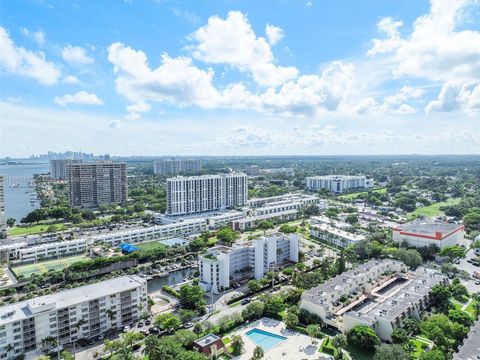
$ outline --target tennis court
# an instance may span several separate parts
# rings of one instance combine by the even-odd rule
[[[45,273],[51,270],[59,271],[63,269],[73,263],[87,258],[83,255],[80,256],[68,257],[64,258],[35,263],[12,268],[12,269],[16,276],[22,275],[27,278],[36,273],[39,274]]]

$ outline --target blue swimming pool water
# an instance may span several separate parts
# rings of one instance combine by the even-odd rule
[[[288,338],[282,336],[271,333],[260,329],[254,328],[245,334],[256,344],[261,347],[265,352]]]

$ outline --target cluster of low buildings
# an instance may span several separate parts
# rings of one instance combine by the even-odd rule
[[[137,321],[147,309],[147,280],[137,276],[122,276],[116,278],[28,300],[0,307],[0,358],[13,358],[20,355],[41,355],[44,348],[49,346],[44,340],[50,338],[56,339],[60,347],[83,338],[95,338],[113,329],[120,329]],[[49,349],[55,351],[57,346]]]
[[[383,341],[391,341],[391,334],[395,329],[403,326],[404,321],[408,318],[418,318],[429,307],[431,290],[436,284],[448,284],[448,278],[439,271],[419,266],[415,271],[407,271],[405,264],[399,261],[387,259],[388,260],[371,260],[339,275],[314,288],[304,292],[301,299],[301,308],[319,316],[328,325],[345,332],[358,325],[369,325]]]
[[[299,237],[295,234],[278,234],[256,239],[240,244],[235,244],[231,247],[221,245],[213,247],[207,250],[207,253],[199,257],[199,284],[204,290],[214,293],[218,293],[230,287],[231,282],[240,279],[247,279],[253,277],[257,279],[263,278],[268,271],[277,270],[284,264],[298,262],[299,250]]]

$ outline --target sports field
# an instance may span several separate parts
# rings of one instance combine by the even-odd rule
[[[152,250],[160,248],[165,248],[167,247],[163,244],[158,241],[160,240],[156,240],[152,241],[143,243],[135,244],[133,245],[137,247],[142,251],[142,250],[145,251]]]
[[[12,268],[12,269],[16,276],[22,275],[26,278],[30,277],[34,273],[40,274],[48,272],[49,270],[53,270],[58,271],[63,269],[73,263],[87,258],[83,255],[80,256],[68,257],[60,259],[52,260],[30,264]]]
[[[458,204],[461,200],[460,198],[449,198],[447,201],[434,203],[428,206],[420,207],[411,213],[409,215],[410,218],[413,218],[421,216],[430,217],[434,217],[440,215],[444,213],[440,210],[441,207]]]

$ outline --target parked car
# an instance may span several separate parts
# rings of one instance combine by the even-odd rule
[[[195,325],[191,322],[187,322],[186,324],[185,322],[184,328],[187,329],[192,327]]]
[[[124,332],[126,332],[130,331],[131,327],[128,325],[126,325],[123,329]]]
[[[144,322],[140,321],[139,323],[138,321],[137,327],[139,327],[139,328],[144,326]]]
[[[151,325],[151,321],[152,320],[148,319],[145,321],[145,325],[147,326]]]
[[[246,298],[241,301],[241,305],[246,305],[250,303],[250,299]]]

